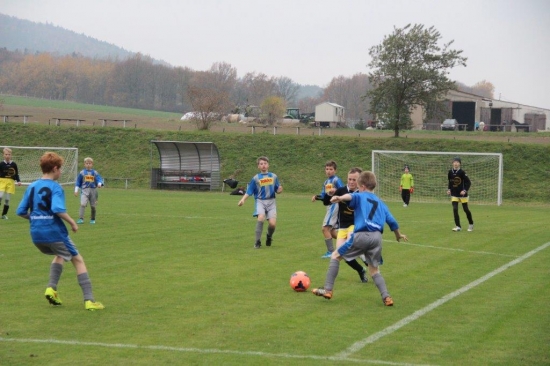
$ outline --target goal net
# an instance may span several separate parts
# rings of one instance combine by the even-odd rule
[[[4,146],[0,148],[8,147],[12,149],[12,160],[17,164],[20,178],[22,184],[28,184],[42,177],[42,172],[39,165],[41,156],[46,152],[54,152],[62,156],[64,160],[63,171],[58,181],[62,185],[66,185],[75,184],[78,171],[78,148],[54,147],[33,147],[11,146]]]
[[[498,153],[441,152],[399,151],[372,150],[372,171],[376,174],[378,183],[374,193],[386,201],[401,201],[401,196],[399,191],[400,181],[405,164],[409,166],[414,179],[414,192],[411,196],[411,202],[449,202],[449,198],[446,193],[448,186],[447,174],[452,167],[452,161],[454,157],[460,157],[462,162],[461,166],[470,179],[472,184],[468,194],[469,202],[475,204],[502,204],[502,191],[503,163],[502,154]]]

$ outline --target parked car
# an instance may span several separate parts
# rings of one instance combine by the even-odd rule
[[[441,125],[441,130],[453,130],[453,131],[458,129],[458,121],[455,119],[445,119]]]

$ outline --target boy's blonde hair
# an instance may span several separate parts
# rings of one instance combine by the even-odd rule
[[[84,159],[84,163],[88,162],[92,162],[93,164],[93,159],[91,157],[87,157]]]
[[[11,148],[5,147],[3,150],[4,153],[12,153],[12,149]]]
[[[376,177],[374,173],[370,171],[365,171],[363,172],[362,172],[358,180],[358,184],[361,186],[365,186],[368,190],[372,191],[376,188],[377,182]]]

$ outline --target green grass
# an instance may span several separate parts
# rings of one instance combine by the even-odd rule
[[[397,244],[391,232],[385,232],[383,273],[396,306],[385,308],[373,283],[361,284],[356,273],[342,263],[332,301],[292,291],[288,284],[291,273],[304,269],[312,279],[312,286],[322,286],[328,262],[319,258],[325,250],[320,225],[325,209],[318,203],[311,203],[309,194],[282,193],[278,198],[278,221],[272,248],[253,249],[255,220],[250,199],[241,207],[237,206],[238,197],[220,193],[207,193],[107,188],[101,190],[96,225],[82,224],[78,233],[71,235],[86,260],[97,299],[106,305],[105,311],[85,312],[72,265],[66,265],[58,290],[64,306],[52,308],[42,296],[48,279],[49,260],[31,244],[26,221],[13,214],[25,189],[17,188],[8,221],[1,220],[0,271],[2,299],[0,305],[0,364],[13,365],[55,364],[60,365],[124,364],[141,365],[183,364],[198,365],[315,365],[378,364],[483,365],[512,364],[547,365],[550,361],[549,269],[550,253],[548,246],[524,259],[524,255],[550,242],[546,224],[547,207],[506,206],[470,206],[476,223],[474,232],[451,233],[453,225],[451,204],[412,204],[407,208],[388,203],[410,241]],[[73,218],[78,211],[78,201],[67,188],[68,209]],[[347,353],[351,346],[381,332],[387,335]],[[461,289],[465,291],[440,304],[436,303]],[[465,287],[480,279],[478,286]]]
[[[175,118],[179,119],[181,115],[177,113],[138,109],[88,104],[62,100],[53,100],[19,96],[15,96],[1,95],[1,102],[5,105],[19,106],[37,108],[45,108],[80,111],[90,111],[106,113],[134,115],[138,116],[164,118]]]
[[[0,146],[51,146],[78,147],[80,159],[88,155],[94,158],[94,167],[105,177],[132,177],[131,188],[146,188],[150,186],[151,168],[159,165],[158,153],[151,140],[206,142],[215,142],[220,154],[222,179],[233,176],[244,185],[257,172],[256,157],[263,155],[270,157],[270,169],[280,177],[287,192],[310,194],[318,193],[324,180],[324,165],[327,160],[335,160],[338,164],[340,177],[345,177],[348,169],[353,166],[359,166],[365,169],[371,169],[371,150],[380,150],[474,152],[502,152],[504,161],[503,202],[548,204],[550,200],[550,190],[541,188],[541,183],[550,179],[550,145],[538,144],[492,142],[418,138],[351,137],[341,136],[309,136],[206,132],[161,131],[149,129],[74,127],[31,126],[14,123],[0,124]],[[15,153],[14,160],[18,161]]]

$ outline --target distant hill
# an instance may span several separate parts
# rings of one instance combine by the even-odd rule
[[[9,51],[17,51],[27,54],[32,54],[44,52],[59,56],[71,55],[75,54],[86,58],[99,59],[124,60],[136,54],[115,45],[48,23],[44,24],[18,18],[0,13],[0,48],[5,48]],[[308,97],[317,98],[323,93],[323,88],[315,85],[301,85],[296,98],[301,99]],[[148,55],[154,63],[170,67],[174,66],[166,62],[152,58],[153,55]]]
[[[316,85],[300,85],[300,88],[298,92],[297,99],[310,98],[316,98],[320,97],[323,93],[324,89]]]
[[[101,59],[124,60],[134,55],[134,53],[112,44],[81,34],[50,24],[38,23],[21,19],[3,14],[0,14],[0,47],[5,48],[10,51],[19,51],[28,54],[47,52],[52,54],[61,56],[75,54],[88,58]],[[165,61],[152,60],[156,63],[168,65]]]

